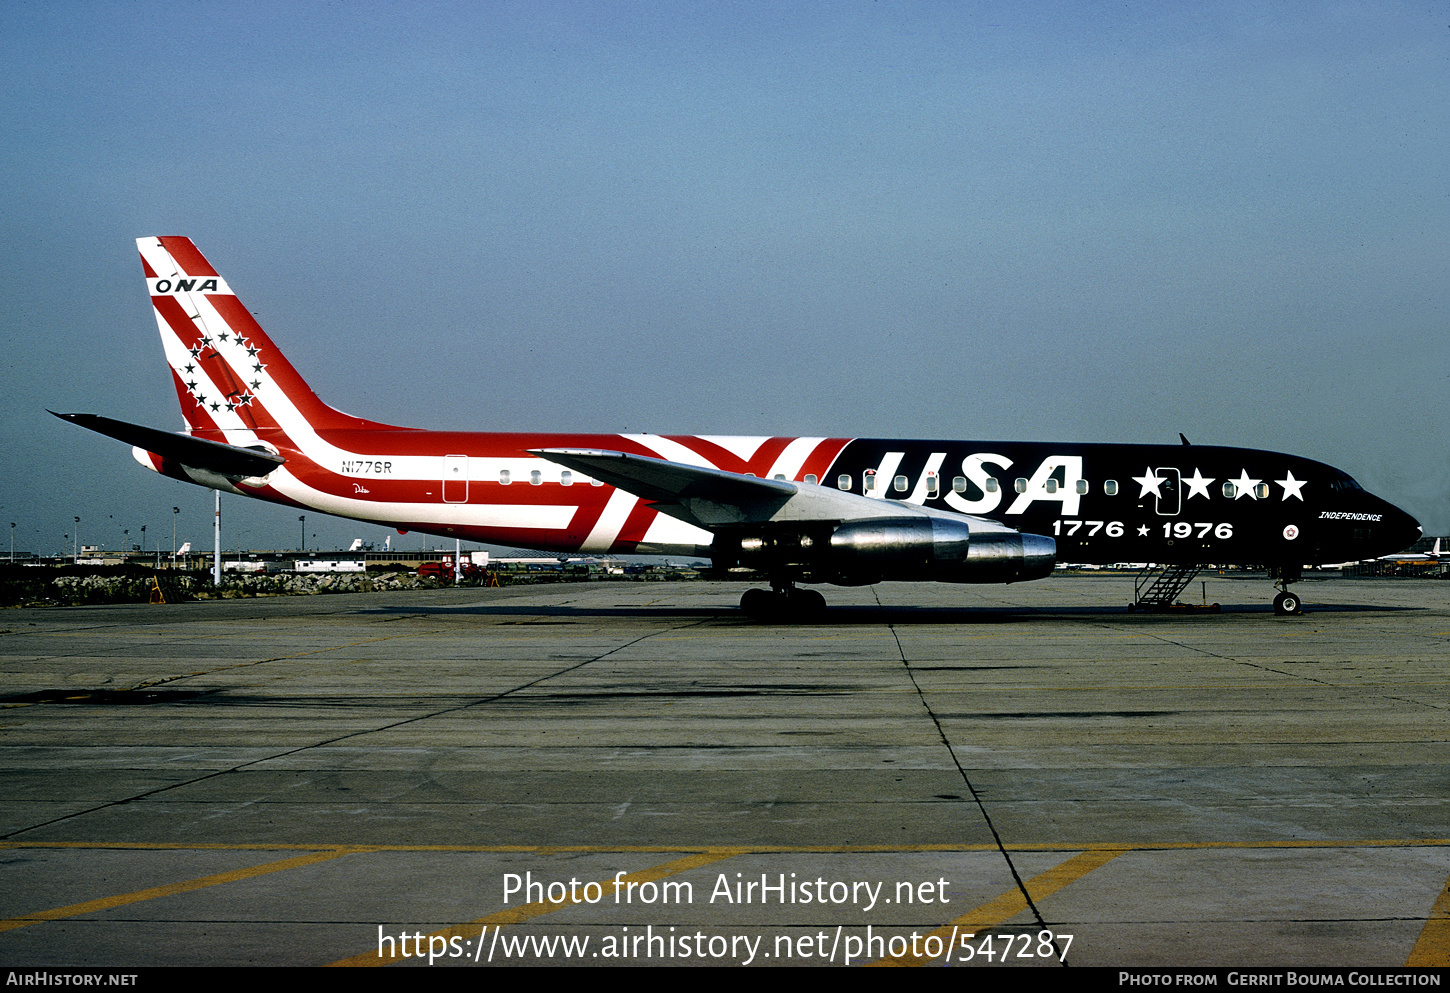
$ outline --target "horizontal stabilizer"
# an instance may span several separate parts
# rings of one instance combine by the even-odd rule
[[[227,477],[240,478],[265,476],[283,464],[286,459],[260,448],[244,448],[133,424],[93,414],[77,413],[61,413],[50,411],[55,416],[192,468],[208,470]]]

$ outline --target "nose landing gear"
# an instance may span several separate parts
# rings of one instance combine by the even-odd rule
[[[1281,591],[1274,597],[1273,606],[1275,614],[1281,616],[1302,615],[1302,602],[1299,596],[1289,590],[1285,584],[1280,584]]]
[[[1274,585],[1280,591],[1273,600],[1274,613],[1279,616],[1296,616],[1302,614],[1302,598],[1289,590],[1290,583],[1299,581],[1302,577],[1302,567],[1296,564],[1284,563],[1270,567],[1270,578],[1275,580]]]

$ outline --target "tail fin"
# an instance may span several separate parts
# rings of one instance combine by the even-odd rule
[[[215,440],[301,438],[318,430],[341,428],[378,428],[386,426],[342,413],[321,402],[212,267],[187,237],[142,237],[137,242],[163,345],[188,431]]]

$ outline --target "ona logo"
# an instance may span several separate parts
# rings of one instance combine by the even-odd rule
[[[229,294],[230,290],[226,285],[225,281],[218,277],[191,277],[178,276],[147,279],[152,295],[170,295],[188,292],[219,294]]]
[[[1290,524],[1283,529],[1283,537],[1287,540],[1291,541],[1295,539],[1299,536],[1299,529],[1296,525]]]

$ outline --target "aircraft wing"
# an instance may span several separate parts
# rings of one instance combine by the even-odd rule
[[[902,501],[875,499],[816,484],[761,478],[643,456],[605,450],[539,449],[529,453],[588,475],[644,499],[661,512],[708,530],[735,525],[772,524],[807,524],[901,517],[931,517],[969,523],[974,533],[1016,534],[1015,530],[988,519],[925,508]]]
[[[587,475],[646,500],[659,511],[705,528],[727,524],[760,523],[773,520],[802,488],[800,484],[784,480],[766,479],[614,451],[566,449],[539,449],[530,453]]]
[[[265,476],[283,464],[286,459],[260,448],[245,448],[146,427],[92,414],[50,412],[60,418],[189,467],[211,471],[225,477],[240,478]]]

